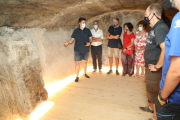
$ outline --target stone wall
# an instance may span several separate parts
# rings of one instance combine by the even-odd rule
[[[65,27],[54,30],[53,29],[37,28],[23,29],[22,32],[27,38],[30,38],[33,44],[37,49],[37,53],[38,53],[40,57],[40,61],[42,69],[43,78],[45,83],[48,84],[49,84],[55,80],[59,80],[64,78],[75,73],[74,70],[75,70],[74,57],[74,44],[69,45],[68,47],[64,47],[64,42],[70,40],[72,32],[73,32],[74,28],[76,28],[75,26],[71,26],[69,27]]]
[[[144,11],[138,11],[134,10],[136,11],[121,11],[110,13],[105,14],[95,17],[91,19],[87,22],[87,27],[91,29],[93,28],[93,22],[94,20],[98,20],[99,22],[99,28],[103,30],[104,35],[103,46],[103,64],[104,66],[108,66],[109,62],[108,64],[107,49],[108,40],[106,38],[106,34],[108,31],[109,26],[113,25],[112,24],[112,19],[115,17],[119,18],[120,22],[119,20],[119,25],[123,27],[124,23],[129,22],[131,22],[133,24],[134,28],[133,32],[135,33],[137,30],[137,24],[139,21],[144,19]],[[92,63],[91,56],[89,58],[89,63]],[[121,38],[123,41],[123,34],[124,32],[122,32]],[[124,31],[124,29],[122,30]]]
[[[25,37],[21,31],[6,27],[1,27],[0,30],[0,107],[1,105],[0,114],[0,120],[13,120],[17,118],[19,118],[26,119],[30,114],[42,101],[46,101],[48,97],[47,91],[46,91],[44,87],[44,83],[42,79],[41,71],[42,71],[40,63],[39,56],[36,49],[33,45],[30,39]]]
[[[1,27],[0,30],[0,69],[0,103],[1,108],[0,111],[0,120],[8,120],[18,118],[22,118],[25,120],[36,107],[43,101],[47,100],[48,96],[47,92],[44,87],[49,85],[55,81],[58,81],[75,73],[74,55],[74,49],[73,51],[74,44],[64,47],[64,42],[69,40],[73,31],[75,27],[71,25],[70,27],[66,27],[53,30],[42,28],[25,28]]]

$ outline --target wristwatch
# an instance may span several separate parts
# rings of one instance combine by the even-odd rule
[[[167,101],[167,97],[166,99],[162,98],[161,93],[159,93],[159,96],[161,100],[166,101]]]
[[[154,65],[155,69],[158,69],[160,69],[156,67],[158,66]]]

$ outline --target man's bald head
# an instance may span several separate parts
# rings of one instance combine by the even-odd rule
[[[163,10],[162,6],[156,3],[154,3],[150,5],[147,10],[151,13],[155,13],[155,15],[159,17],[160,18],[161,18],[163,11]]]
[[[156,3],[153,3],[155,4],[151,4],[146,10],[145,15],[145,20],[149,20],[147,21],[148,23],[148,25],[149,23],[152,28],[161,18],[163,12],[163,8],[161,7],[162,6]]]

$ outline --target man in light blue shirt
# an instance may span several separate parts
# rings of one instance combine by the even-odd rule
[[[165,55],[162,72],[162,78],[160,84],[160,93],[155,103],[156,105],[156,111],[158,118],[158,120],[180,120],[180,13],[179,11],[173,19],[170,31],[169,32],[166,37],[165,42]],[[164,4],[165,8],[171,4],[172,6],[173,7],[179,10],[180,10],[180,1],[178,0],[164,0]]]

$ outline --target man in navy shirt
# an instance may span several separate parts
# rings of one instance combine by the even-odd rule
[[[158,120],[180,120],[180,34],[180,12],[178,12],[174,18],[173,19],[170,31],[169,32],[166,37],[165,42],[165,55],[162,72],[162,78],[160,84],[160,93],[157,98],[155,103],[156,107],[156,111],[158,118]],[[172,7],[176,8],[179,10],[180,10],[180,0],[164,0],[164,5],[166,9],[169,5],[172,5]]]
[[[92,42],[92,35],[90,29],[86,28],[86,19],[84,18],[79,18],[79,28],[75,29],[72,35],[70,40],[69,41],[64,43],[64,46],[68,47],[67,46],[75,41],[74,50],[75,59],[76,67],[75,65],[76,71],[76,77],[75,82],[78,82],[79,78],[79,73],[80,65],[81,61],[83,61],[84,69],[84,75],[86,78],[90,78],[86,73],[87,68],[87,64],[89,53],[89,46],[92,44],[89,42]]]
[[[116,75],[119,75],[118,69],[119,63],[119,51],[120,51],[118,47],[118,40],[120,40],[120,37],[122,32],[122,28],[123,27],[119,26],[119,19],[117,18],[113,18],[112,23],[113,23],[112,26],[109,27],[108,32],[106,37],[109,41],[108,42],[108,53],[110,68],[109,72],[106,74],[111,74],[112,72],[113,56],[113,52],[115,57],[116,71]]]

